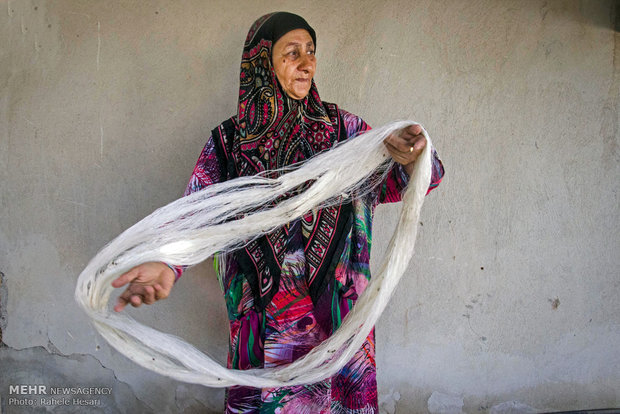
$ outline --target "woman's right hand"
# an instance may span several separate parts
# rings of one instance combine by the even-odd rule
[[[152,304],[159,300],[167,298],[175,281],[175,275],[172,269],[162,262],[148,262],[135,267],[120,276],[112,282],[112,287],[119,288],[128,285],[124,292],[120,295],[114,308],[116,312],[122,311],[128,303],[137,308],[143,304]]]

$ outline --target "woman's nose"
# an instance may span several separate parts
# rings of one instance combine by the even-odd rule
[[[303,54],[300,60],[299,64],[298,69],[305,72],[308,72],[311,68],[314,63],[314,56],[309,54]]]

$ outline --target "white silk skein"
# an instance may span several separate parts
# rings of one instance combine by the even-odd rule
[[[420,212],[431,178],[431,143],[427,131],[422,131],[428,142],[418,159],[404,195],[399,221],[379,270],[336,332],[329,338],[293,363],[275,368],[242,370],[229,370],[183,340],[141,324],[125,314],[112,312],[107,304],[113,292],[111,281],[142,262],[160,261],[175,265],[194,265],[219,252],[231,252],[314,209],[343,202],[366,194],[381,182],[393,164],[383,142],[392,132],[416,123],[409,121],[397,121],[350,139],[300,164],[280,171],[275,179],[267,178],[267,174],[239,178],[216,184],[160,208],[125,231],[103,248],[88,264],[79,276],[75,293],[76,300],[86,312],[101,335],[120,352],[140,365],[176,380],[213,387],[240,385],[262,388],[310,384],[334,375],[349,361],[362,344],[381,314],[413,255]]]

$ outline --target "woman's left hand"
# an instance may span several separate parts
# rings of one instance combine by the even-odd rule
[[[384,141],[385,146],[393,159],[404,166],[407,173],[411,175],[414,163],[423,150],[426,144],[426,139],[422,133],[422,127],[419,125],[412,125],[391,133]]]

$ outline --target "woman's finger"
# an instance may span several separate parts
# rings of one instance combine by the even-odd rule
[[[157,300],[160,300],[165,299],[169,296],[170,290],[170,288],[167,289],[163,287],[159,284],[154,285],[155,292],[155,296]]]
[[[410,134],[415,135],[421,135],[423,131],[422,127],[418,124],[414,124],[406,128],[406,129]]]
[[[422,134],[417,136],[406,140],[402,138],[395,138],[391,140],[385,140],[384,143],[394,150],[405,155],[409,153],[414,152],[423,148],[426,141],[425,137]]]
[[[416,152],[419,154],[423,149],[426,145],[426,138],[422,135],[418,135],[415,139],[411,144],[411,146],[413,149],[412,151],[410,148],[410,152]]]
[[[417,135],[422,135],[422,130],[421,126],[417,125],[411,125],[409,126],[404,128],[398,131],[393,135],[395,135],[402,138],[407,141],[414,139]]]
[[[393,144],[387,140],[384,143],[390,154],[395,161],[403,165],[406,165],[414,162],[422,151],[426,144],[426,140],[424,136],[420,136],[414,141],[409,143],[405,146],[401,145],[397,146]]]
[[[127,299],[120,296],[117,298],[117,302],[113,309],[114,309],[115,312],[120,312],[125,308],[128,303],[128,301]]]
[[[404,153],[409,152],[413,152],[411,148],[417,149],[415,144],[421,141],[426,141],[425,135],[406,135],[392,134],[383,142],[389,143],[398,151]]]
[[[144,286],[142,298],[143,303],[148,305],[152,304],[157,300],[154,287],[150,286]]]
[[[139,307],[142,305],[143,301],[141,296],[133,294],[130,298],[130,302],[133,307]]]
[[[394,160],[395,161],[401,164],[403,164],[407,163],[407,161],[404,155],[405,153],[397,148],[389,142],[385,142],[386,147],[391,156]]]
[[[139,276],[139,271],[138,267],[135,267],[123,274],[113,281],[111,283],[114,288],[118,288],[123,286],[129,283]]]

